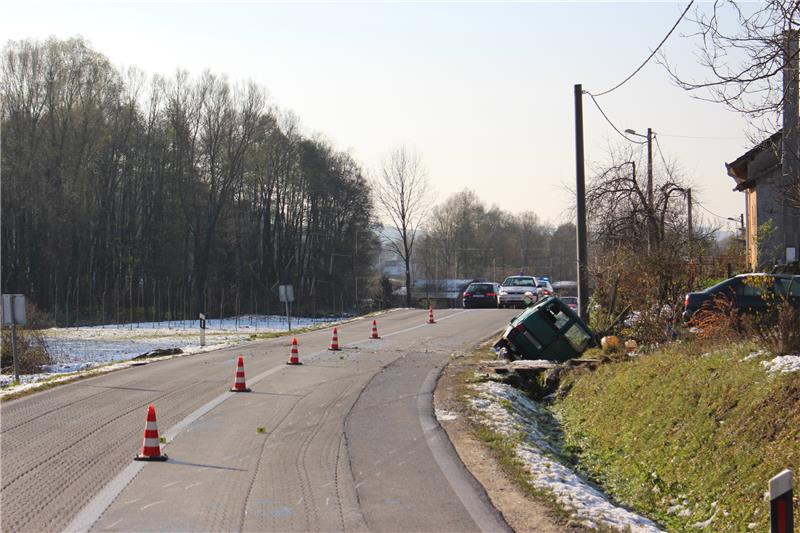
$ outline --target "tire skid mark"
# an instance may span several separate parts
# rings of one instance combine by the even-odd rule
[[[41,468],[48,462],[68,451],[93,436],[100,431],[120,419],[157,401],[184,391],[197,385],[200,381],[196,381],[166,393],[139,404],[107,420],[98,426],[84,433],[76,440],[70,444],[52,453],[47,457],[41,460],[30,468],[16,476],[2,485],[1,490],[6,490],[12,486],[20,479],[32,472]]]
[[[53,414],[57,411],[97,397],[114,391],[110,389],[106,390],[102,390],[95,393],[66,403],[60,404],[51,408],[46,411],[21,421],[14,425],[7,425],[5,423],[0,431],[0,434],[3,434],[38,420],[43,417]],[[9,413],[5,415],[12,419],[17,417],[20,415]],[[31,406],[33,409],[35,406]]]
[[[273,430],[268,433],[262,444],[253,473],[250,477],[248,489],[244,499],[244,505],[240,516],[239,531],[244,531],[245,522],[250,499],[255,482],[261,469],[261,462],[269,443],[278,430],[295,410],[302,399],[307,396],[304,396],[297,399],[287,411],[282,418],[278,421]]]
[[[31,522],[37,519],[42,521],[41,511],[47,508],[53,509],[47,522],[33,529],[40,527],[51,529],[58,529],[54,521],[59,521],[64,518],[78,506],[87,491],[91,491],[97,484],[85,482],[89,477],[99,475],[94,468],[98,461],[90,455],[82,455],[71,452],[77,447],[123,417],[128,416],[152,402],[190,391],[198,382],[194,382],[161,395],[128,410],[124,413],[107,420],[69,445],[60,449],[17,475],[3,487],[3,491],[12,490],[21,483],[31,487],[15,489],[22,494],[28,494],[32,491],[36,492],[35,504],[17,509],[20,514],[13,518],[8,517],[16,526],[11,530],[23,530],[32,528]],[[52,479],[54,474],[75,471],[78,475],[68,476],[60,475],[59,491],[42,491],[37,489],[41,484],[39,471],[47,472],[43,478]],[[107,446],[107,450],[117,450],[125,447],[140,429],[134,429],[111,439]],[[103,462],[119,463],[120,458],[112,455],[103,457]],[[54,461],[56,466],[52,469]]]
[[[296,456],[296,466],[300,481],[301,489],[304,494],[306,513],[307,531],[313,531],[319,530],[319,519],[311,485],[311,479],[308,473],[307,464],[307,456],[312,442],[323,426],[325,421],[329,418],[332,408],[338,405],[351,389],[353,385],[351,381],[340,393],[336,398],[329,402],[313,426],[313,430],[307,434],[300,447],[299,452]],[[314,516],[314,521],[313,526],[309,521],[310,516]],[[337,503],[341,506],[341,502]]]

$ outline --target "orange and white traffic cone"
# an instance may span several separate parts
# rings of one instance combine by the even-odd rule
[[[328,350],[333,351],[340,351],[340,348],[338,342],[338,332],[336,327],[334,327],[332,332],[332,336],[330,345],[328,349]]]
[[[289,361],[288,359],[287,364],[289,365],[300,365],[302,364],[299,359],[298,344],[297,339],[293,337],[291,348]]]
[[[237,367],[235,375],[235,380],[233,388],[230,389],[231,392],[251,392],[251,389],[246,387],[244,367],[243,356],[240,355],[238,358]]]
[[[432,306],[431,307],[430,305],[429,310],[428,324],[435,324],[434,316]]]
[[[168,458],[166,454],[161,455],[159,436],[157,428],[155,408],[151,403],[148,408],[142,446],[139,454],[133,459],[139,461],[166,461]]]
[[[377,328],[377,321],[373,319],[372,325],[372,329],[371,338],[374,339],[380,339]]]

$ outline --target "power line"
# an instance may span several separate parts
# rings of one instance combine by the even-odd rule
[[[590,97],[593,102],[601,114],[612,128],[621,136],[630,142],[637,144],[645,144],[647,141],[639,141],[632,139],[624,134],[610,119],[603,110],[597,101],[596,102],[595,96],[590,93],[586,92]]]
[[[727,220],[729,219],[729,217],[725,217],[713,212],[704,206],[703,204],[696,200],[695,199],[693,203],[697,205],[702,209],[713,216],[714,216],[720,219]]]
[[[691,0],[683,12],[667,34],[658,45],[639,67],[635,70],[625,79],[610,89],[593,96],[602,96],[611,92],[622,86],[635,76],[652,58],[671,35],[677,27],[695,1]]]
[[[695,136],[685,135],[669,134],[661,133],[659,134],[666,137],[679,138],[689,139],[710,140],[740,140],[744,138],[743,136]]]
[[[720,219],[726,220],[730,220],[730,217],[725,217],[713,212],[707,208],[695,198],[692,203],[698,206],[709,214]],[[657,149],[667,172],[671,180],[673,179],[668,165],[664,156],[656,135],[654,135]]]
[[[654,134],[653,136],[655,140],[656,146],[660,156],[670,180],[674,181],[671,171],[668,165],[664,156],[658,140],[658,134]]]

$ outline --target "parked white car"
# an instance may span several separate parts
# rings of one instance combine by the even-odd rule
[[[537,280],[537,291],[539,299],[542,299],[546,297],[555,295],[554,289],[552,285],[548,279],[540,276]]]
[[[530,276],[509,276],[502,282],[498,296],[498,307],[525,307],[539,300],[538,282],[537,278]]]

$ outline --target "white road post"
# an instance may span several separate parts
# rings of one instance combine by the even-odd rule
[[[770,533],[794,533],[793,518],[793,511],[792,470],[786,469],[774,477],[769,482],[770,514]]]
[[[200,312],[199,316],[200,328],[200,345],[201,347],[205,346],[206,342],[205,336],[206,322],[206,318],[204,314]]]

